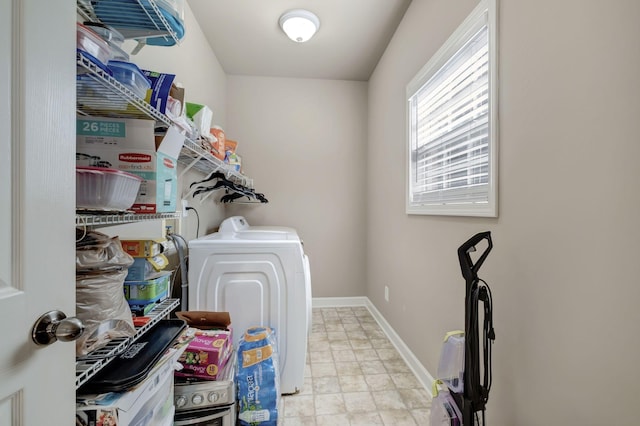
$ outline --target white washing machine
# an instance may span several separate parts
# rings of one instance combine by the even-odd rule
[[[280,227],[250,226],[243,216],[234,216],[223,221],[218,232],[189,241],[188,310],[229,311],[233,328],[233,342],[235,348],[243,332],[252,326],[268,326],[276,331],[280,373],[280,390],[282,394],[295,393],[302,389],[308,337],[311,329],[311,288],[309,262],[304,252],[301,240],[293,228]]]

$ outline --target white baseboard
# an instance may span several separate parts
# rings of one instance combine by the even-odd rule
[[[367,297],[361,296],[363,297],[316,297],[312,298],[312,308],[335,307],[358,306],[367,306],[368,301]]]
[[[335,307],[358,306],[362,306],[366,307],[382,329],[414,374],[419,382],[423,385],[428,394],[432,396],[432,387],[434,380],[433,376],[430,374],[400,337],[368,298],[364,297],[338,297],[334,298],[330,297],[316,298],[311,299],[313,308]]]

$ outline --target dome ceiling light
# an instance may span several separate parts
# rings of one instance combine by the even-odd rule
[[[280,26],[290,39],[300,43],[308,41],[318,31],[320,24],[319,18],[316,15],[309,11],[301,9],[287,11],[280,17],[279,22]]]

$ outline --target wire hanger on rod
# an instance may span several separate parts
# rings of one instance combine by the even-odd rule
[[[190,189],[189,193],[194,197],[198,195],[210,193],[219,189],[225,189],[225,195],[219,200],[224,203],[229,203],[247,196],[248,202],[254,202],[267,203],[268,201],[264,194],[256,192],[251,188],[234,182],[228,179],[225,174],[219,171],[214,171],[202,180],[191,183],[189,187]],[[218,180],[215,184],[207,186],[200,185],[202,184],[214,180]]]

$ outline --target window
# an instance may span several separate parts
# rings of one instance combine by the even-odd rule
[[[482,0],[478,6],[407,86],[408,159],[407,214],[422,214],[497,217],[497,99],[495,13],[496,0]]]

